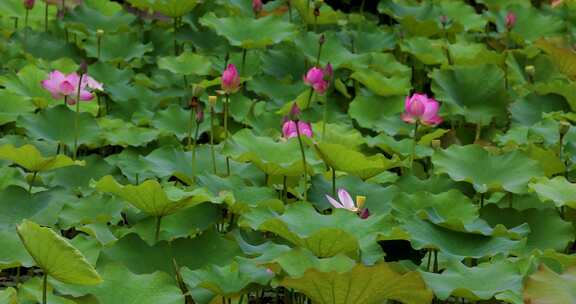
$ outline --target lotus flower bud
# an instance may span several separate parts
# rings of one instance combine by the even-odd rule
[[[101,38],[104,34],[104,30],[102,29],[97,29],[96,34],[97,38]]]
[[[24,7],[28,10],[34,9],[33,8],[35,4],[35,0],[25,0],[23,1]]]
[[[517,18],[516,14],[514,12],[510,11],[511,12],[508,12],[505,18],[505,24],[507,29],[510,30],[513,28],[516,22]]]
[[[201,103],[198,103],[198,104],[195,108],[196,117],[195,118],[197,123],[202,123],[204,119],[204,113],[203,108]]]
[[[444,28],[445,27],[448,25],[449,21],[449,20],[448,16],[444,15],[441,15],[439,18],[440,22]]]
[[[217,101],[217,96],[212,95],[208,97],[208,99],[210,106],[214,107],[216,105]]]
[[[535,76],[536,70],[535,71],[535,66],[531,65],[529,65],[525,67],[525,73],[527,74],[532,82]]]
[[[402,120],[409,123],[415,123],[420,122],[426,125],[436,125],[442,123],[442,118],[438,115],[439,107],[440,106],[438,102],[424,94],[414,94],[411,96],[406,97],[405,106],[405,111],[402,115]]]
[[[289,115],[291,120],[297,120],[301,112],[301,111],[297,103],[298,102],[294,102],[290,111],[290,113]]]
[[[228,64],[222,75],[221,82],[222,89],[228,94],[237,92],[239,88],[240,84],[240,77],[237,70],[235,65],[233,64]]]
[[[318,41],[320,45],[324,44],[326,39],[325,35],[323,34],[321,34],[319,38],[319,41]]]
[[[441,140],[437,139],[435,139],[431,141],[431,145],[433,149],[437,150],[441,148]]]
[[[561,121],[560,124],[560,130],[559,128],[560,133],[562,136],[566,135],[571,127],[571,124],[569,122],[565,121]]]
[[[252,8],[255,15],[258,16],[262,10],[263,8],[263,4],[261,0],[253,0],[252,3]]]
[[[364,196],[356,196],[356,205],[358,209],[362,209],[365,203],[366,199],[366,197]]]
[[[85,60],[81,60],[83,61],[80,64],[77,72],[81,75],[87,74],[88,66]]]

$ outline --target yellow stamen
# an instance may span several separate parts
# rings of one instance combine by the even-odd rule
[[[362,209],[365,203],[366,199],[366,197],[364,196],[356,196],[356,205],[358,209]]]

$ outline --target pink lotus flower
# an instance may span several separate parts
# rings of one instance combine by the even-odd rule
[[[424,94],[414,94],[411,96],[406,97],[405,106],[405,111],[401,117],[405,122],[412,123],[420,122],[426,125],[437,125],[442,122],[442,118],[438,115],[439,107],[440,106],[438,102]]]
[[[517,20],[517,17],[515,13],[511,11],[509,12],[508,12],[505,18],[505,25],[508,30],[512,29],[514,26]]]
[[[329,86],[329,81],[333,74],[333,70],[330,63],[323,69],[318,67],[314,67],[310,68],[304,77],[304,82],[308,85],[312,87],[314,91],[320,94],[324,94]]]
[[[286,120],[283,124],[282,131],[283,137],[287,139],[297,137],[299,132],[301,136],[305,136],[311,138],[313,134],[312,128],[310,124],[305,122],[292,120]]]
[[[35,0],[23,0],[24,7],[28,10],[34,9],[33,8],[35,4]]]
[[[41,83],[44,88],[49,91],[54,99],[60,99],[66,96],[68,104],[72,105],[76,103],[75,97],[76,98],[80,77],[77,73],[73,73],[66,75],[57,70],[49,73],[48,79],[42,81]],[[90,91],[86,89],[87,86],[92,89],[98,88],[102,88],[102,84],[89,77],[90,76],[84,75],[80,89],[80,99],[84,101],[92,100],[94,96]]]
[[[97,81],[88,75],[84,75],[82,80],[83,84],[84,85],[88,87],[90,89],[94,91],[103,91],[103,84]]]
[[[263,4],[261,0],[253,0],[252,3],[252,8],[255,15],[258,16],[260,12],[261,12],[263,8]]]
[[[228,64],[228,65],[224,71],[221,78],[221,85],[223,90],[228,94],[237,92],[240,86],[240,77],[237,70],[235,65],[233,64]]]

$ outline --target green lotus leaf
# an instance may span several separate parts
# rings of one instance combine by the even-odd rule
[[[541,95],[532,93],[511,104],[510,110],[513,120],[525,126],[531,126],[541,121],[546,113],[560,111],[569,112],[570,108],[565,99],[558,95],[554,94]]]
[[[401,217],[408,218],[416,215],[421,218],[426,219],[438,225],[458,231],[466,231],[464,227],[475,222],[479,215],[477,208],[469,198],[457,190],[452,190],[438,194],[434,194],[426,192],[420,192],[412,194],[401,193],[392,200],[392,207]]]
[[[285,142],[277,142],[269,137],[260,137],[255,135],[248,129],[243,129],[235,134],[225,144],[222,153],[229,156],[235,160],[241,162],[250,162],[268,175],[293,176],[298,176],[302,174],[303,168],[299,144],[297,139],[293,138]],[[306,150],[308,166],[307,171],[311,171],[311,162],[317,163],[312,157],[311,153]]]
[[[185,52],[176,57],[172,56],[158,58],[158,64],[159,68],[164,69],[176,74],[187,75],[208,75],[211,70],[212,64],[208,58],[204,56],[190,52]]]
[[[187,138],[190,134],[193,142],[193,139],[196,127],[196,122],[193,122],[191,134],[190,132],[190,116],[193,115],[190,110],[181,107],[174,104],[161,111],[157,111],[153,119],[152,124],[153,126],[161,131],[161,134],[173,134],[180,140],[186,139],[186,143],[188,143]],[[200,124],[200,128],[198,132],[198,136],[201,137],[203,133],[210,130],[210,122],[208,118]]]
[[[474,267],[467,267],[458,261],[450,260],[446,270],[440,274],[425,272],[421,272],[422,277],[428,286],[433,290],[435,295],[441,300],[445,300],[452,296],[465,298],[471,301],[488,300],[494,297],[499,299],[499,294],[506,293],[521,294],[523,277],[519,267],[513,263],[508,261],[498,261],[490,263],[484,263]]]
[[[0,192],[0,229],[11,230],[24,219],[28,219],[46,225],[54,225],[58,220],[58,215],[65,202],[73,197],[59,190],[52,190],[40,192],[33,195],[29,194],[26,189],[15,186],[10,186]]]
[[[448,45],[448,49],[452,60],[454,64],[459,65],[466,65],[489,64],[501,64],[504,60],[501,54],[494,51],[488,49],[486,45],[479,43],[472,43],[467,41],[465,42],[458,42]]]
[[[411,87],[410,82],[410,78],[402,75],[397,75],[388,77],[376,71],[369,69],[359,70],[353,73],[350,77],[360,82],[370,90],[376,94],[381,96],[400,95],[405,95],[409,92]]]
[[[103,38],[105,42],[107,35],[121,31],[125,31],[129,29],[129,26],[136,18],[132,15],[122,10],[121,6],[117,5],[114,10],[114,11],[108,14],[88,4],[86,5],[81,5],[67,14],[65,20],[74,27],[76,23],[82,28],[84,28],[93,35],[95,34],[97,30],[103,30],[106,35]],[[106,3],[102,1],[99,3]]]
[[[370,156],[366,156],[361,153],[341,145],[321,142],[315,146],[316,150],[325,163],[339,171],[343,171],[361,178],[362,179],[367,179],[377,175],[391,168],[398,167],[399,163],[396,157],[389,159],[381,154],[377,154]]]
[[[74,286],[55,283],[55,288],[61,294],[68,294],[77,296],[90,295],[91,298],[95,298],[96,303],[123,304],[129,303],[152,304],[180,304],[184,303],[184,297],[172,277],[166,273],[159,271],[149,274],[136,274],[130,271],[127,267],[120,263],[112,262],[99,267],[98,270],[103,279],[103,283],[97,286]]]
[[[163,186],[155,180],[147,180],[138,185],[120,185],[113,177],[108,175],[104,177],[95,183],[95,188],[100,191],[114,194],[118,196],[135,207],[151,215],[160,217],[171,214],[183,209],[197,205],[210,200],[210,198],[203,189],[197,189],[190,191],[183,190],[169,185]]]
[[[562,30],[564,26],[562,21],[559,17],[552,14],[544,14],[539,10],[531,6],[515,5],[508,8],[509,10],[514,11],[516,16],[516,21],[514,26],[511,30],[512,33],[521,37],[526,41],[534,41],[542,38],[543,37],[548,37],[556,35]],[[504,31],[506,30],[505,23],[505,17],[506,13],[502,10],[500,18],[498,18],[498,28]]]
[[[47,78],[47,72],[34,65],[30,64],[23,67],[15,74],[9,74],[0,76],[0,84],[4,86],[7,92],[22,96],[26,98],[38,98],[45,104],[52,99],[49,92],[41,86],[41,81]]]
[[[408,134],[412,128],[408,124],[403,122],[400,118],[400,114],[404,109],[404,101],[405,97],[399,96],[379,97],[381,96],[367,96],[357,95],[350,105],[349,114],[360,126],[393,135],[400,133]],[[374,111],[376,108],[381,110],[377,111]]]
[[[376,234],[391,231],[393,226],[391,219],[382,215],[378,216],[372,216],[364,220],[355,213],[347,210],[337,209],[330,215],[319,214],[311,205],[303,203],[288,205],[284,214],[280,215],[270,210],[254,209],[242,215],[239,224],[256,230],[272,232],[282,237],[297,246],[307,248],[319,257],[330,257],[342,253],[354,253],[359,249],[366,253],[373,249]],[[372,259],[372,256],[363,256],[364,259]],[[379,249],[372,253],[377,256]]]
[[[2,103],[0,103],[0,126],[8,123],[16,121],[19,116],[23,114],[31,113],[35,108],[32,102],[31,102],[24,97],[4,90],[0,90],[0,100],[2,100]]]
[[[18,297],[16,289],[12,287],[9,287],[2,290],[0,290],[0,303],[11,304],[18,304]]]
[[[491,191],[506,191],[514,193],[527,193],[527,183],[533,178],[543,176],[542,170],[538,165],[538,163],[530,159],[521,152],[514,151],[500,155],[492,155],[487,151],[477,145],[458,146],[454,145],[447,149],[436,152],[432,157],[433,162],[437,173],[447,173],[454,181],[465,181],[472,184],[477,192],[484,193]]]
[[[311,251],[301,248],[295,248],[282,254],[274,260],[290,277],[296,277],[296,278],[304,276],[305,272],[310,269],[315,269],[322,272],[329,272],[333,271],[339,273],[349,272],[357,264],[354,260],[343,254],[339,254],[335,256],[327,258],[318,258]]]
[[[136,126],[121,119],[99,118],[98,123],[101,129],[101,136],[107,144],[125,146],[142,146],[156,139],[159,135],[159,131],[155,129]]]
[[[443,101],[454,107],[456,112],[455,113],[464,115],[467,121],[483,125],[487,125],[494,119],[501,119],[506,112],[507,106],[510,101],[504,85],[504,73],[498,66],[491,64],[485,64],[474,66],[461,66],[450,68],[436,69],[432,74],[433,83],[432,89],[438,100]],[[483,79],[482,85],[476,80]]]
[[[199,287],[205,288],[218,295],[229,297],[240,294],[246,289],[254,285],[267,285],[274,275],[274,274],[264,267],[258,266],[252,262],[247,260],[233,261],[230,265],[220,266],[210,265],[204,269],[192,270],[184,267],[181,272],[184,282],[192,288]]]
[[[336,69],[342,65],[351,61],[358,57],[358,55],[351,52],[342,42],[337,34],[333,32],[327,32],[323,33],[325,41],[322,47],[322,55],[320,59],[320,64],[324,66],[329,62]],[[294,39],[294,43],[298,49],[302,52],[310,62],[316,62],[319,45],[317,44],[320,37],[320,34],[309,32],[302,32]]]
[[[34,261],[30,256],[23,245],[18,236],[15,229],[3,229],[0,233],[0,270],[8,269],[20,266],[27,267],[32,267],[35,265]]]
[[[559,70],[574,80],[576,76],[576,54],[569,48],[561,47],[556,45],[550,41],[541,39],[536,42],[536,46],[537,46],[549,54],[551,59]]]
[[[415,56],[418,60],[427,65],[445,64],[449,61],[443,48],[446,43],[442,40],[434,40],[428,39],[424,37],[412,37],[402,41],[401,46],[402,50],[411,54]]]
[[[530,145],[527,150],[528,157],[538,162],[539,166],[543,169],[545,175],[549,177],[556,175],[560,173],[564,173],[566,169],[566,164],[562,161],[554,150],[541,148],[536,145]]]
[[[247,49],[262,48],[272,44],[275,44],[290,38],[295,34],[296,29],[294,25],[279,18],[272,16],[265,17],[256,19],[252,17],[243,17],[239,16],[231,17],[218,17],[213,13],[209,13],[200,19],[200,23],[205,26],[209,27],[228,40],[231,45],[241,47]]]
[[[384,134],[379,134],[378,136],[366,139],[368,146],[375,146],[381,149],[387,153],[391,155],[400,155],[405,158],[411,156],[412,152],[413,140],[409,139],[396,140],[393,136],[391,136]],[[422,145],[416,145],[415,151],[415,155],[417,158],[430,157],[433,153],[433,149]]]
[[[565,177],[558,176],[551,179],[545,178],[540,178],[536,180],[529,185],[530,190],[538,194],[539,200],[553,202],[557,207],[568,206],[576,209],[576,185],[567,181]]]
[[[31,221],[25,220],[17,228],[18,235],[29,254],[33,257],[39,267],[40,267],[50,276],[62,282],[67,283],[83,285],[94,285],[102,283],[102,279],[93,267],[86,261],[85,257],[64,238],[57,234],[50,228],[43,227]]]
[[[197,0],[128,0],[128,2],[138,8],[147,9],[158,12],[166,16],[173,17],[180,17],[185,15],[191,11],[195,8],[199,1]]]
[[[241,254],[240,248],[233,240],[229,240],[225,238],[217,232],[209,230],[193,238],[177,238],[169,242],[161,241],[152,245],[146,242],[133,233],[128,234],[122,237],[108,248],[104,248],[101,255],[101,260],[111,262],[120,262],[132,272],[136,274],[147,274],[159,271],[174,275],[175,271],[172,259],[173,257],[179,266],[193,270],[205,268],[211,265],[223,266],[228,264],[237,256]]]
[[[307,295],[315,303],[326,304],[330,303],[345,304],[351,303],[358,304],[372,304],[381,303],[387,299],[399,301],[408,304],[430,303],[434,295],[426,286],[419,273],[415,272],[399,272],[388,263],[380,263],[373,266],[357,265],[348,272],[340,273],[334,271],[330,272],[322,272],[314,268],[307,270],[301,278],[286,278],[279,283],[286,288],[293,288]]]
[[[322,5],[320,8],[320,12],[319,16],[315,16],[313,12],[314,10],[314,3],[310,2],[306,0],[294,0],[290,3],[296,9],[303,20],[306,24],[314,24],[314,23],[323,25],[328,24],[335,24],[342,19],[347,18],[340,12],[334,10],[331,6],[327,5]]]
[[[10,144],[0,146],[0,159],[12,162],[22,167],[28,171],[35,172],[41,172],[69,166],[84,166],[85,162],[83,161],[75,161],[64,155],[58,155],[50,157],[44,157],[36,147],[29,144],[19,147],[15,147]]]
[[[106,35],[103,39],[104,43],[101,43],[99,59],[103,61],[128,61],[136,58],[140,58],[145,54],[153,50],[152,43],[142,44],[140,41],[136,33],[118,33],[120,34]],[[96,35],[90,35],[85,43],[84,47],[89,57],[98,58],[98,43]]]
[[[554,303],[572,303],[576,301],[576,295],[574,291],[576,288],[576,267],[571,267],[567,269],[561,274],[556,273],[543,264],[542,263],[537,271],[529,276],[525,283],[524,290],[524,299],[525,303],[543,304]]]
[[[406,218],[402,227],[407,234],[413,248],[418,249],[428,248],[429,249],[439,249],[443,254],[460,258],[465,257],[471,257],[478,258],[488,256],[494,256],[503,253],[516,252],[525,246],[526,240],[512,240],[506,237],[500,236],[489,236],[473,233],[456,231],[445,228],[420,219],[414,218],[410,219]]]
[[[556,80],[543,83],[538,83],[534,85],[535,92],[541,95],[552,94],[556,94],[560,95],[566,99],[570,106],[572,110],[576,109],[576,91],[573,90],[573,84],[570,82],[562,80]]]
[[[567,245],[575,239],[574,230],[571,223],[564,221],[555,209],[543,209],[541,210],[532,208],[520,211],[510,208],[499,208],[491,204],[481,210],[481,218],[485,220],[492,226],[499,224],[503,225],[510,229],[527,223],[530,228],[530,232],[527,236],[527,241],[523,252],[529,253],[534,249],[539,249],[543,251],[547,249],[553,249],[557,251],[564,251]]]
[[[41,277],[32,277],[19,286],[19,291],[18,295],[19,299],[19,303],[24,303],[28,302],[37,303],[41,303],[43,299],[42,288],[43,290],[43,281]],[[48,303],[61,304],[75,304],[75,302],[62,296],[58,295],[52,287],[50,281],[47,287],[47,301],[51,301]]]
[[[39,139],[47,140],[56,143],[62,143],[72,148],[75,138],[75,132],[74,123],[76,113],[63,105],[58,105],[47,109],[35,114],[24,115],[19,118],[17,125],[25,129],[29,137]],[[92,115],[87,113],[80,113],[78,121],[78,144],[87,144],[92,145],[98,142],[98,139],[100,130],[96,121]]]

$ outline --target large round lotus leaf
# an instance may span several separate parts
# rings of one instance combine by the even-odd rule
[[[248,260],[238,260],[224,266],[219,266],[211,265],[203,269],[193,270],[184,267],[181,272],[184,282],[192,288],[201,287],[209,290],[218,295],[230,297],[231,296],[239,294],[245,289],[254,285],[266,285],[273,278],[274,274],[264,267],[259,266]]]
[[[108,145],[131,146],[143,146],[156,139],[160,132],[156,129],[136,126],[121,119],[100,118],[98,121],[101,131],[100,136]]]
[[[511,104],[510,110],[513,120],[527,126],[531,126],[542,120],[544,115],[548,112],[562,111],[569,112],[569,106],[566,102],[565,99],[558,95],[552,94],[544,95],[530,94]]]
[[[415,215],[421,218],[426,219],[438,225],[458,231],[466,231],[465,226],[473,223],[478,217],[478,212],[477,208],[469,198],[457,190],[450,190],[452,191],[443,192],[439,194],[434,194],[426,192],[420,192],[413,194],[401,193],[392,200],[392,208],[397,212],[400,217],[409,218]]]
[[[425,272],[421,272],[422,277],[428,286],[433,290],[435,295],[441,300],[445,300],[452,296],[465,298],[471,301],[488,300],[502,293],[509,293],[520,294],[522,289],[522,283],[523,277],[518,266],[508,261],[498,261],[491,263],[484,263],[472,268],[467,267],[458,261],[451,260],[448,265],[446,270],[440,274]]]
[[[75,161],[66,156],[61,154],[50,157],[44,157],[35,146],[28,144],[17,148],[12,145],[8,144],[0,146],[0,159],[10,161],[18,165],[31,172],[41,172],[74,165],[82,166],[86,163],[83,161]]]
[[[341,253],[353,253],[359,248],[363,251],[372,250],[376,235],[392,231],[393,224],[390,218],[383,215],[372,216],[367,219],[360,219],[356,213],[341,209],[335,209],[331,215],[323,215],[317,212],[311,205],[303,203],[288,205],[284,214],[280,215],[270,210],[255,209],[243,214],[239,222],[241,226],[246,226],[256,230],[273,232],[298,246],[304,247],[310,250],[319,257],[329,257]],[[370,254],[378,255],[377,251]],[[367,256],[366,259],[373,258]]]
[[[92,195],[68,201],[64,205],[59,213],[59,224],[64,227],[70,227],[76,225],[95,223],[116,223],[122,220],[121,213],[124,206],[119,199],[112,197],[104,197],[104,195],[97,193],[92,194]]]
[[[447,173],[454,181],[465,181],[473,184],[475,190],[481,193],[485,193],[489,191],[506,191],[514,193],[527,193],[527,183],[533,178],[543,176],[542,170],[537,163],[526,156],[521,152],[515,151],[499,155],[492,155],[481,147],[477,145],[460,146],[454,145],[447,149],[436,152],[432,158],[437,173]]]
[[[25,97],[9,92],[5,90],[0,90],[0,100],[2,100],[2,103],[0,103],[0,126],[8,123],[16,121],[18,117],[22,114],[26,114],[32,112],[35,108],[34,104]]]
[[[432,292],[428,289],[418,272],[398,272],[388,263],[380,263],[373,266],[356,265],[353,269],[346,273],[330,272],[322,272],[314,268],[307,270],[301,278],[286,278],[279,284],[288,288],[293,288],[309,296],[314,303],[325,304],[372,304],[381,303],[388,299],[408,304],[414,304],[431,303],[433,296]]]
[[[91,265],[86,260],[84,256],[65,239],[49,228],[42,227],[35,223],[25,219],[17,228],[18,234],[26,249],[36,262],[47,274],[60,281],[66,283],[85,285],[94,285],[102,283],[102,279]]]
[[[2,270],[20,266],[29,267],[34,266],[34,261],[27,252],[25,248],[19,238],[14,228],[9,229],[3,229],[0,233],[0,270]]]
[[[412,156],[412,149],[414,141],[415,140],[406,138],[401,140],[397,140],[392,136],[384,134],[379,134],[378,136],[366,139],[368,146],[376,146],[391,155],[399,155],[405,158]],[[417,145],[415,148],[415,154],[416,158],[421,158],[428,157],[432,155],[434,151],[432,148],[422,145]]]
[[[103,61],[129,61],[129,60],[142,57],[144,54],[153,50],[153,48],[151,43],[144,44],[139,41],[138,35],[129,33],[120,33],[122,34],[107,35],[103,37],[103,42],[100,47],[100,55],[99,59]],[[89,57],[98,58],[98,43],[95,35],[90,35],[85,43],[84,47]]]
[[[443,253],[451,256],[460,257],[470,257],[479,258],[487,256],[494,256],[503,253],[516,252],[525,246],[525,240],[519,241],[497,236],[490,236],[454,231],[431,223],[423,220],[416,219],[407,220],[402,227],[409,235],[409,239],[413,248],[418,249],[428,248],[437,249]]]
[[[55,143],[62,143],[72,147],[74,143],[75,135],[74,121],[76,113],[63,105],[58,106],[47,109],[36,114],[22,115],[16,124],[25,129],[30,137],[40,139],[51,141]],[[95,144],[98,140],[100,130],[95,119],[89,113],[81,113],[78,122],[78,144]]]
[[[194,9],[194,7],[198,4],[199,0],[128,0],[129,3],[136,7],[144,9],[149,9],[160,13],[166,16],[171,17],[180,17],[185,15]]]
[[[382,96],[401,95],[405,95],[409,92],[411,87],[410,82],[410,78],[402,75],[387,76],[379,72],[371,69],[356,70],[350,77],[356,80],[365,86],[370,90],[376,94]]]
[[[340,39],[340,37],[333,32],[323,33],[325,41],[322,47],[322,52],[320,60],[320,64],[324,66],[329,62],[334,68],[338,68],[342,65],[358,57],[359,56],[347,49]],[[319,46],[318,41],[321,35],[309,32],[302,32],[294,41],[297,48],[301,50],[309,61],[315,63],[317,59],[317,55]]]
[[[97,190],[114,194],[118,196],[135,207],[153,216],[164,216],[178,211],[182,209],[203,203],[211,199],[203,189],[197,189],[190,191],[180,189],[169,185],[163,186],[155,180],[147,180],[138,185],[120,185],[113,177],[108,175],[104,177],[94,184]]]
[[[338,144],[334,144],[322,142],[314,146],[317,152],[327,165],[334,168],[339,171],[343,171],[361,178],[362,179],[367,179],[377,175],[389,169],[400,165],[396,157],[389,159],[381,154],[377,154],[370,156],[366,156],[359,152]]]
[[[231,17],[218,17],[213,13],[209,13],[200,19],[200,23],[205,26],[209,27],[228,40],[231,45],[241,47],[246,49],[259,48],[265,47],[272,44],[275,44],[290,38],[295,34],[296,28],[294,25],[279,18],[271,16],[256,19],[252,17],[243,17],[239,16]]]
[[[188,135],[191,135],[191,142],[193,145],[194,136],[197,127],[196,122],[192,122],[192,126],[190,126],[190,118],[194,112],[188,109],[185,109],[180,106],[173,104],[167,108],[156,112],[151,125],[160,130],[162,135],[173,134],[180,140],[185,139],[186,144],[188,144]],[[203,133],[210,130],[210,119],[205,119],[199,126],[198,134],[200,138]],[[205,113],[207,117],[209,114]]]
[[[204,56],[190,52],[185,52],[176,57],[172,56],[163,57],[158,59],[158,66],[159,68],[168,70],[173,73],[177,74],[188,75],[208,75],[211,70],[212,64],[208,58]]]
[[[16,289],[12,287],[7,288],[0,291],[0,303],[11,304],[18,304],[18,295]]]
[[[456,113],[464,115],[466,120],[475,123],[486,125],[496,118],[504,118],[507,111],[507,105],[511,101],[504,85],[504,73],[498,66],[491,64],[473,66],[463,66],[439,69],[434,70],[431,76],[433,80],[432,89],[438,100],[443,101],[455,107]],[[477,81],[482,78],[482,82]]]
[[[93,286],[85,287],[60,284],[56,283],[55,289],[62,294],[81,295],[90,295],[96,298],[96,303],[123,304],[131,303],[148,304],[181,304],[185,303],[184,298],[173,277],[163,272],[158,271],[150,274],[136,274],[130,271],[127,267],[120,263],[108,263],[97,269],[103,278],[103,283],[97,286]],[[162,257],[169,260],[169,256]]]
[[[307,0],[292,0],[291,4],[298,12],[300,16],[304,22],[311,25],[315,23],[318,24],[335,24],[339,21],[346,18],[341,12],[334,10],[331,6],[327,5],[322,5],[320,9],[320,15],[315,17],[313,10],[314,3]]]
[[[527,278],[524,288],[524,299],[525,303],[541,304],[564,303],[576,303],[576,295],[574,291],[576,290],[576,267],[571,267],[567,269],[561,274],[556,273],[543,264],[541,264],[538,270]]]
[[[428,39],[424,37],[412,37],[402,41],[401,46],[402,50],[411,54],[417,58],[421,63],[428,65],[445,64],[449,61],[443,48],[445,44],[444,40],[434,40]]]
[[[70,198],[60,194],[58,191],[45,191],[32,195],[29,194],[26,189],[15,186],[10,186],[0,192],[0,229],[11,230],[24,219],[30,219],[45,225],[51,225],[57,222],[58,218],[58,214],[66,200]]]
[[[513,28],[512,27],[511,32],[514,36],[516,34],[527,41],[534,41],[544,37],[554,36],[564,29],[564,25],[560,17],[552,14],[544,14],[542,12],[531,6],[516,5],[508,8],[511,12],[512,10],[516,16],[516,21]],[[498,28],[505,32],[505,12],[501,11],[500,19],[498,17]]]
[[[298,176],[303,174],[303,166],[299,144],[296,138],[278,142],[269,137],[262,137],[254,135],[254,133],[248,129],[243,129],[237,133],[225,143],[222,153],[229,156],[235,160],[241,162],[250,162],[268,175],[293,176]],[[312,154],[305,146],[307,158],[307,171],[311,171],[311,164],[319,162],[312,158]]]
[[[543,201],[552,201],[557,207],[568,206],[572,208],[576,208],[576,185],[567,181],[565,177],[558,176],[551,179],[545,178],[539,178],[529,185],[530,189],[538,194],[538,197]]]
[[[400,132],[407,134],[412,128],[400,119],[400,114],[404,108],[404,97],[400,96],[382,97],[374,95],[375,96],[365,96],[359,95],[351,102],[349,109],[349,114],[360,126],[389,134],[394,135]],[[380,109],[379,111],[375,111],[376,108]]]
[[[296,248],[285,252],[284,252],[274,260],[290,277],[302,277],[308,269],[315,269],[321,272],[329,272],[334,271],[338,273],[343,273],[348,272],[356,265],[355,261],[346,255],[342,254],[327,258],[318,258],[308,250],[301,248]]]
[[[230,263],[234,257],[241,254],[240,249],[236,243],[223,237],[219,233],[209,230],[194,238],[180,238],[167,242],[162,241],[153,245],[149,245],[135,234],[131,233],[123,237],[117,242],[102,251],[102,261],[115,261],[120,262],[132,272],[138,274],[144,274],[153,273],[159,270],[171,274],[175,274],[172,259],[173,257],[179,266],[194,270],[207,267],[209,265],[217,265],[221,266]]]
[[[545,209],[541,210],[535,209],[529,209],[520,211],[510,208],[501,209],[491,204],[481,210],[481,217],[487,221],[490,225],[494,226],[498,224],[511,228],[527,223],[530,228],[530,232],[527,236],[527,241],[524,251],[528,253],[535,249],[545,250],[548,249],[553,249],[557,251],[563,251],[569,243],[575,239],[574,230],[572,224],[563,220],[555,209]]]
[[[128,30],[130,25],[136,18],[132,15],[121,9],[121,6],[117,5],[116,8],[112,14],[106,14],[95,8],[90,5],[81,5],[67,14],[65,20],[73,26],[77,24],[89,31],[94,36],[97,30],[103,30],[107,34]]]
[[[116,171],[116,168],[111,166],[97,155],[91,155],[84,158],[85,166],[71,166],[52,171],[45,176],[50,178],[50,185],[55,186],[69,187],[71,189],[78,189],[85,192],[89,186],[91,179],[99,179],[105,175],[112,174]]]
[[[28,98],[37,98],[42,99],[45,103],[52,99],[49,92],[41,86],[41,81],[47,78],[48,73],[33,65],[27,65],[19,70],[17,74],[0,75],[0,84],[4,86],[7,91]]]

